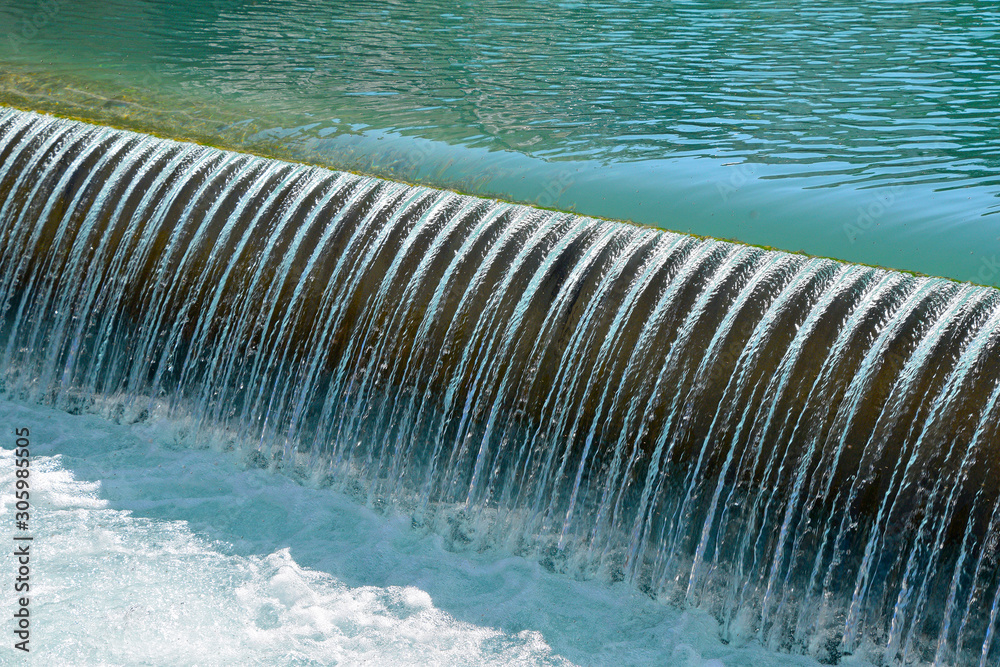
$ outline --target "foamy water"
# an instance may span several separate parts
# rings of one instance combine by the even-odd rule
[[[13,429],[31,429],[32,627],[30,655],[13,649],[12,621],[6,621],[0,663],[50,665],[713,665],[816,665],[812,659],[772,653],[755,644],[739,647],[720,643],[714,621],[700,612],[683,612],[615,585],[571,580],[523,558],[493,553],[458,553],[447,549],[445,538],[413,529],[407,517],[380,514],[337,492],[296,481],[282,474],[243,465],[238,454],[198,448],[198,440],[176,423],[117,425],[92,415],[74,416],[46,408],[1,401],[0,416],[6,442],[0,451],[1,525],[9,540],[13,530]],[[4,582],[3,613],[9,620],[14,606],[12,549],[4,549],[0,570]],[[849,657],[844,664],[864,664]]]

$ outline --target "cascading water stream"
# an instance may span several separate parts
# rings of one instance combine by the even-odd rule
[[[127,421],[160,415],[189,420],[202,436],[253,448],[271,465],[297,469],[376,504],[392,504],[461,545],[512,550],[574,574],[630,580],[653,596],[710,609],[727,637],[833,660],[859,651],[889,663],[997,664],[996,611],[1000,597],[1000,487],[995,483],[1000,412],[1000,296],[995,290],[538,210],[306,166],[287,164],[11,110],[0,111],[0,375],[6,395]]]

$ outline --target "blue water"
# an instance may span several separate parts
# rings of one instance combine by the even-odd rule
[[[925,3],[902,0],[819,1],[772,0],[740,5],[704,0],[677,2],[485,2],[330,3],[313,0],[249,3],[234,0],[79,3],[0,1],[0,101],[355,170],[567,210],[987,284],[1000,284],[1000,39],[1000,12],[988,2]]]
[[[0,642],[0,664],[66,665],[661,665],[717,667],[819,664],[807,657],[773,654],[756,645],[722,645],[714,620],[699,611],[683,612],[618,585],[576,581],[547,571],[535,562],[507,554],[464,552],[444,537],[412,529],[409,517],[378,513],[349,497],[310,482],[248,465],[240,449],[226,452],[205,442],[183,422],[162,421],[124,426],[91,415],[75,416],[43,407],[0,400],[0,424],[31,428],[33,580],[31,654],[16,657],[10,641]],[[13,448],[0,448],[0,522],[9,533],[13,518]],[[13,571],[13,555],[5,549],[0,562],[2,577]],[[4,595],[0,607],[5,615],[13,611],[13,595]],[[865,665],[849,658],[841,664]]]
[[[221,146],[597,216],[1000,286],[1000,12],[988,2],[921,3],[902,0],[835,2],[764,1],[738,7],[719,2],[363,2],[338,5],[318,1],[103,2],[0,0],[0,103]],[[224,449],[180,420],[125,426],[17,403],[1,403],[0,425],[28,423],[36,434],[37,613],[31,664],[529,664],[814,665],[810,658],[772,654],[751,638],[745,646],[723,645],[718,636],[752,637],[738,616],[722,631],[707,614],[648,599],[626,584],[579,582],[504,551],[471,552],[455,535],[431,533],[365,495],[342,495],[302,471],[257,469],[252,454]],[[2,464],[4,525],[11,525],[11,466]],[[0,572],[12,572],[11,555],[5,554]],[[858,654],[839,664],[865,664]]]

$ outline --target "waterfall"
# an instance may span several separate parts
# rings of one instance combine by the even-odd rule
[[[0,380],[5,395],[124,421],[157,418],[188,420],[194,433],[255,451],[261,465],[282,467],[355,494],[365,503],[394,506],[463,548],[502,548],[571,574],[626,581],[666,602],[710,609],[727,641],[760,641],[774,649],[812,654],[829,663],[859,651],[887,663],[996,664],[1000,576],[1000,294],[997,290],[519,206],[309,166],[287,163],[0,108]]]

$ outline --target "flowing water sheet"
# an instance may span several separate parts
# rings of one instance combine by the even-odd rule
[[[999,390],[1000,298],[996,290],[539,210],[13,111],[0,114],[0,351],[6,395],[117,421],[186,420],[200,441],[255,452],[255,460],[410,517],[415,528],[443,535],[457,548],[525,556],[566,575],[625,583],[661,602],[714,614],[722,639],[838,661],[859,656],[889,663],[995,664],[1000,489],[995,483]]]

